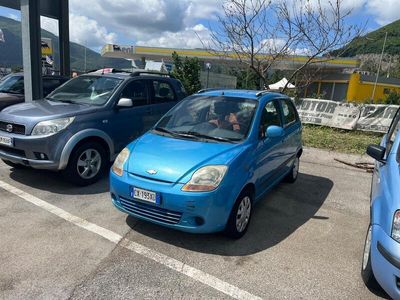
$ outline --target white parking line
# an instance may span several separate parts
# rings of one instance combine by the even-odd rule
[[[236,299],[261,299],[261,298],[228,283],[214,276],[195,268],[175,259],[163,254],[132,241],[125,239],[120,235],[107,229],[73,215],[66,211],[53,205],[0,180],[0,187],[9,192],[69,222],[98,235],[116,244],[120,243],[121,246],[147,258],[159,263],[169,268],[187,276],[195,280],[211,287]]]

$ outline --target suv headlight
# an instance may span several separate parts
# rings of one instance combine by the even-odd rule
[[[400,242],[400,210],[397,210],[394,215],[392,229],[392,235],[391,233],[392,238],[398,242]]]
[[[66,117],[68,118],[63,118],[45,121],[40,122],[34,127],[32,132],[31,135],[34,136],[49,136],[55,134],[64,129],[74,121],[75,117]]]
[[[193,174],[189,182],[182,187],[182,191],[187,191],[200,192],[211,191],[217,188],[221,182],[227,170],[227,166],[223,165],[209,165],[211,166],[206,166],[199,169]]]
[[[130,153],[130,151],[126,148],[124,148],[118,155],[113,164],[112,169],[113,173],[114,173],[119,176],[122,176],[123,174],[123,168],[125,163],[129,157]]]

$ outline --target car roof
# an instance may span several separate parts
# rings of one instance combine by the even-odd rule
[[[231,97],[244,98],[250,99],[259,100],[267,98],[276,98],[280,97],[280,99],[283,95],[283,94],[276,92],[264,90],[265,91],[255,90],[233,89],[209,89],[205,90],[201,90],[197,93],[194,95],[216,96],[220,96],[222,95]]]
[[[121,71],[115,70],[111,72],[105,72],[103,73],[98,70],[84,74],[80,75],[83,76],[87,75],[92,76],[100,76],[116,78],[120,79],[133,78],[141,78],[156,79],[160,79],[175,80],[175,79],[171,74],[154,71],[144,70],[139,69],[141,70],[134,70],[133,72],[125,71]]]

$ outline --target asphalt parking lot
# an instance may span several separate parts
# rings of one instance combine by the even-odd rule
[[[359,274],[364,238],[368,222],[369,208],[370,174],[335,162],[335,157],[347,160],[366,161],[364,157],[353,157],[307,148],[301,164],[301,175],[295,185],[281,183],[256,206],[249,230],[241,240],[233,241],[220,234],[206,235],[192,235],[167,229],[129,217],[113,208],[109,197],[107,177],[90,187],[80,188],[64,182],[57,174],[26,169],[13,169],[0,162],[0,298],[11,299],[43,298],[72,299],[91,298],[108,299],[112,298],[151,299],[235,298],[252,299],[373,299],[380,298],[365,287]]]

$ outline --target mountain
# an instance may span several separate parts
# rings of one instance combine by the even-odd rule
[[[5,42],[0,42],[0,66],[13,67],[15,68],[22,67],[22,51],[21,28],[20,22],[12,19],[0,16],[0,29],[2,29],[5,38]],[[114,58],[107,58],[103,57],[98,53],[86,47],[86,69],[88,70],[106,67],[123,68],[130,68],[131,64],[130,61]],[[84,63],[85,47],[76,43],[70,42],[70,52],[71,70],[84,70]],[[55,63],[56,64],[55,68],[57,69],[59,48],[58,37],[47,31],[41,29],[41,34],[43,38],[48,38],[52,39],[53,51]]]
[[[382,48],[386,31],[388,34],[385,50],[385,54],[396,55],[400,55],[400,20],[396,21],[369,33],[364,36],[355,39],[351,42],[345,47],[332,52],[332,55],[336,55],[340,54],[344,57],[351,57],[362,54],[381,54]]]

